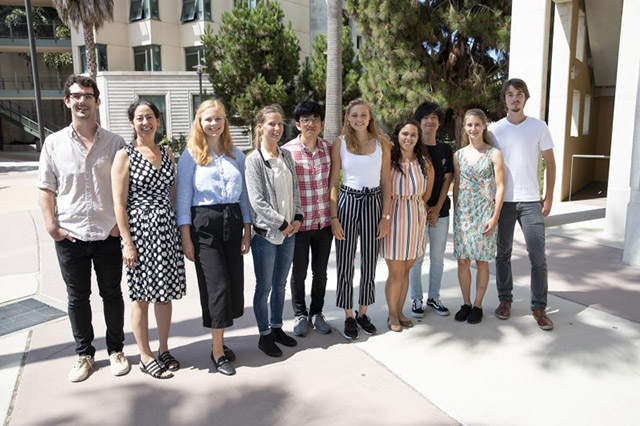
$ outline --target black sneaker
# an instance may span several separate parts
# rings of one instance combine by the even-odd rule
[[[344,332],[344,336],[348,339],[349,339],[353,340],[358,339],[358,329],[357,324],[355,319],[351,317],[348,317],[345,321]]]
[[[462,322],[466,321],[471,311],[471,306],[469,305],[463,304],[465,305],[462,305],[460,310],[456,313],[454,317],[456,321]]]
[[[433,299],[429,298],[427,301],[427,306],[433,309],[438,315],[443,316],[448,316],[450,313],[448,309],[442,303],[439,299]]]
[[[417,318],[423,318],[425,313],[424,312],[422,299],[413,299],[412,303],[412,307],[411,311],[413,316]]]
[[[356,321],[357,323],[362,329],[366,334],[371,335],[375,334],[377,331],[376,327],[372,324],[369,317],[365,314],[364,313],[361,317],[358,313],[358,311],[355,312],[356,316]]]
[[[293,347],[297,345],[297,341],[293,338],[285,334],[281,327],[272,328],[272,334],[275,342],[283,345],[289,347]]]
[[[258,347],[267,355],[273,357],[278,357],[282,356],[282,352],[280,348],[275,344],[274,339],[273,332],[266,335],[260,335]]]
[[[483,315],[483,313],[482,308],[477,307],[473,306],[467,318],[467,322],[470,324],[476,324],[481,322]]]

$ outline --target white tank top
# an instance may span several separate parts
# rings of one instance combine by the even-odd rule
[[[361,190],[366,187],[369,188],[375,188],[380,186],[382,159],[382,147],[376,139],[376,149],[372,154],[364,155],[358,155],[350,153],[347,149],[345,138],[342,139],[340,155],[343,178],[343,185],[357,190]]]

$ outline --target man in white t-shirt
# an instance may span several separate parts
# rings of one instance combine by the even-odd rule
[[[507,107],[507,116],[489,126],[496,145],[503,153],[505,169],[505,196],[498,226],[498,243],[496,261],[496,280],[500,303],[494,314],[499,318],[505,320],[509,318],[513,299],[513,279],[511,267],[511,259],[515,222],[519,223],[523,232],[531,266],[531,309],[539,327],[544,330],[552,330],[553,323],[546,314],[548,284],[545,248],[545,234],[544,219],[551,211],[556,169],[553,149],[554,145],[547,125],[542,121],[525,115],[523,109],[530,95],[525,82],[519,79],[509,79],[502,87],[501,97]],[[545,189],[545,197],[541,200],[540,193],[541,153],[546,165]]]

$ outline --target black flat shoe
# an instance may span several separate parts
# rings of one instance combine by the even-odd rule
[[[466,321],[471,311],[471,306],[466,304],[463,304],[460,309],[455,315],[455,320],[459,322],[463,322]]]
[[[477,307],[473,306],[467,318],[467,322],[470,324],[477,324],[481,322],[483,316],[483,312],[482,308]]]
[[[275,344],[274,339],[273,332],[266,335],[260,335],[258,347],[267,355],[273,357],[282,357],[282,350]]]
[[[282,328],[271,328],[274,341],[288,347],[293,347],[297,345],[297,341],[293,338],[285,334]]]
[[[217,371],[223,374],[228,376],[235,375],[236,371],[229,360],[226,356],[220,356],[217,361],[213,360],[213,363]]]
[[[224,356],[231,362],[235,361],[236,357],[234,351],[229,348],[225,345],[223,345]],[[211,361],[215,361],[213,355],[213,348],[210,354],[210,355],[210,357]]]

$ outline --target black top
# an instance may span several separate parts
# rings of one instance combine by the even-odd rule
[[[453,153],[451,148],[448,144],[438,142],[435,146],[427,145],[426,144],[433,163],[435,173],[434,184],[430,199],[427,204],[430,206],[436,205],[439,198],[443,183],[445,174],[454,172],[453,163]],[[450,204],[450,198],[447,196],[443,204],[438,217],[445,217],[449,216]]]

